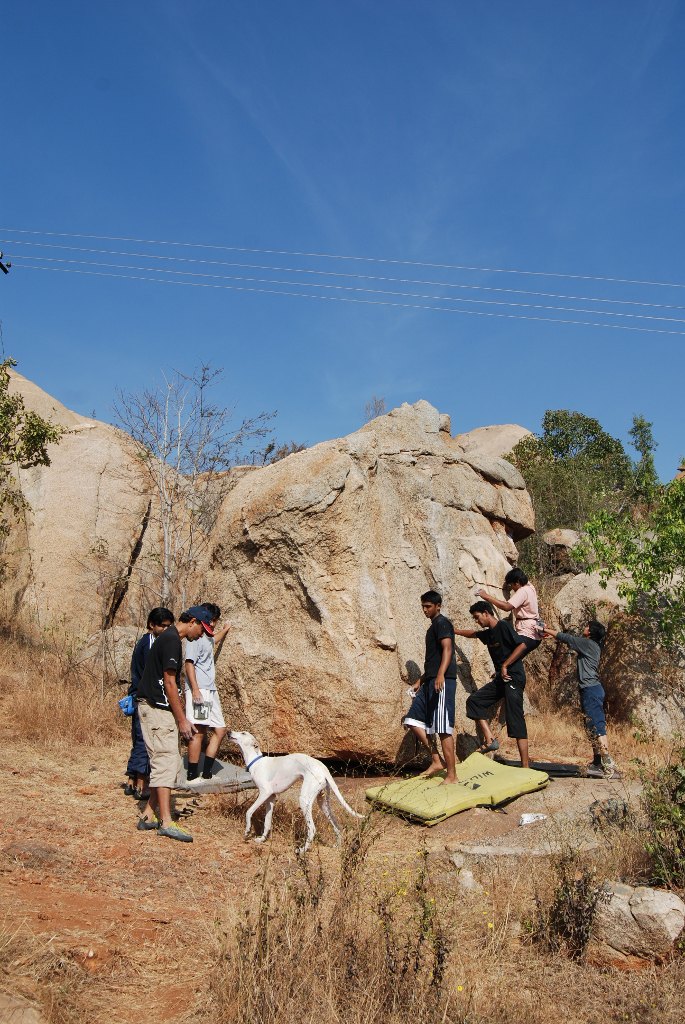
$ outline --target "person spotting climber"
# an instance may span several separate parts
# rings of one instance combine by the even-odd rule
[[[425,658],[423,674],[413,686],[415,695],[410,708],[403,722],[414,734],[431,755],[431,765],[422,775],[431,776],[446,769],[445,783],[456,783],[455,748],[453,733],[455,718],[456,679],[457,673],[454,638],[455,632],[451,621],[441,613],[442,597],[438,592],[431,590],[421,596],[421,605],[424,614],[431,622],[425,636]],[[432,738],[437,733],[440,737],[444,761],[440,756]]]
[[[211,728],[212,735],[207,744],[203,765],[202,780],[212,779],[212,770],[220,744],[227,731],[215,679],[215,659],[230,628],[227,623],[217,631],[216,627],[221,615],[221,609],[215,604],[207,602],[201,605],[211,616],[211,634],[207,627],[199,639],[186,642],[184,661],[186,680],[186,717],[196,726],[197,732],[188,743],[188,760],[187,781],[192,782],[199,778],[199,761],[204,737]]]
[[[525,573],[520,568],[513,568],[505,575],[503,591],[507,599],[500,599],[491,595],[483,588],[476,591],[476,596],[502,611],[513,612],[515,630],[526,647],[525,655],[537,648],[542,640],[544,624],[540,621],[537,593],[535,588],[529,581]]]
[[[150,794],[146,792],[149,781],[150,764],[140,724],[136,700],[139,685],[149,653],[156,638],[174,622],[173,612],[163,607],[156,607],[150,611],[147,621],[147,633],[140,638],[135,647],[132,655],[130,671],[131,680],[128,693],[134,700],[134,709],[131,721],[131,729],[132,745],[126,771],[129,781],[124,790],[125,795],[133,796],[137,799],[147,799]]]
[[[490,730],[488,719],[500,701],[504,699],[506,727],[509,737],[516,739],[523,768],[529,767],[527,728],[523,706],[523,696],[526,680],[522,659],[527,652],[527,646],[518,635],[509,621],[496,619],[492,605],[485,601],[477,601],[468,610],[480,629],[454,630],[455,634],[464,637],[477,639],[487,646],[495,671],[493,679],[468,697],[466,703],[466,713],[468,718],[475,721],[483,739],[479,749],[482,754],[499,749],[499,743]]]
[[[197,640],[211,624],[211,614],[199,606],[193,606],[181,615],[177,624],[170,626],[153,642],[138,689],[138,707],[143,735],[150,760],[150,798],[137,825],[138,830],[157,830],[158,835],[185,842],[192,842],[192,836],[171,818],[171,791],[175,784],[181,767],[178,745],[179,734],[189,742],[195,734],[197,728],[185,715],[181,697],[180,682],[182,663],[182,640]]]
[[[546,629],[544,633],[545,638],[553,638],[567,646],[577,654],[577,667],[580,703],[585,716],[586,728],[593,747],[593,761],[588,767],[592,769],[599,769],[606,778],[611,779],[618,773],[617,767],[609,752],[604,707],[605,692],[598,673],[601,651],[606,633],[606,628],[598,620],[589,620],[584,627],[581,636],[560,632],[555,633]]]

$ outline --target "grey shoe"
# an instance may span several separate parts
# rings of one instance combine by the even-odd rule
[[[193,842],[193,838],[190,833],[176,822],[173,822],[167,826],[160,825],[158,829],[158,836],[163,836],[183,842]]]
[[[139,830],[144,831],[157,830],[161,826],[159,821],[155,816],[152,820],[145,817],[141,817],[138,821],[136,827]]]
[[[601,762],[601,772],[605,779],[612,779],[620,776],[617,766],[612,757],[607,755],[602,757]]]

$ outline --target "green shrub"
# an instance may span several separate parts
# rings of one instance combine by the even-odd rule
[[[643,776],[643,789],[642,802],[648,820],[645,848],[651,859],[652,867],[652,879],[654,883],[685,890],[685,745],[673,750],[668,763],[663,767]]]

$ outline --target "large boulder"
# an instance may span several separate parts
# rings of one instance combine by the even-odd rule
[[[498,584],[516,557],[515,541],[533,531],[533,510],[522,480],[510,464],[476,452],[468,461],[436,409],[422,401],[379,417],[351,436],[321,444],[239,478],[223,504],[202,589],[227,610],[234,627],[219,662],[219,676],[229,715],[248,726],[271,751],[300,747],[320,756],[394,757],[402,743],[401,719],[407,708],[406,685],[422,661],[426,626],[418,599],[430,587],[445,594],[444,610],[459,625],[472,627],[468,610],[475,586]],[[462,663],[459,702],[461,714],[468,689],[491,675],[485,647],[466,639],[459,644]]]
[[[685,925],[685,904],[675,893],[641,886],[635,887],[620,883],[607,883],[605,887],[608,898],[598,906],[587,951],[587,958],[596,966],[637,967],[650,962],[665,960],[673,951],[674,944],[682,933]]]
[[[73,413],[18,373],[12,373],[11,390],[21,394],[27,407],[66,430],[60,442],[49,447],[51,466],[19,471],[19,483],[30,508],[13,529],[3,555],[8,566],[0,590],[0,608],[19,630],[34,637],[51,638],[60,645],[79,643],[96,630],[117,622],[145,622],[159,574],[159,539],[153,508],[154,499],[148,477],[133,453],[126,435],[110,425]]]

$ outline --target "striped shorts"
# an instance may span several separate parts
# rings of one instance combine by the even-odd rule
[[[405,727],[416,726],[425,730],[427,734],[449,735],[453,732],[455,720],[456,679],[447,678],[441,692],[436,692],[434,685],[435,679],[429,679],[423,682],[415,696],[408,713],[403,722]]]

